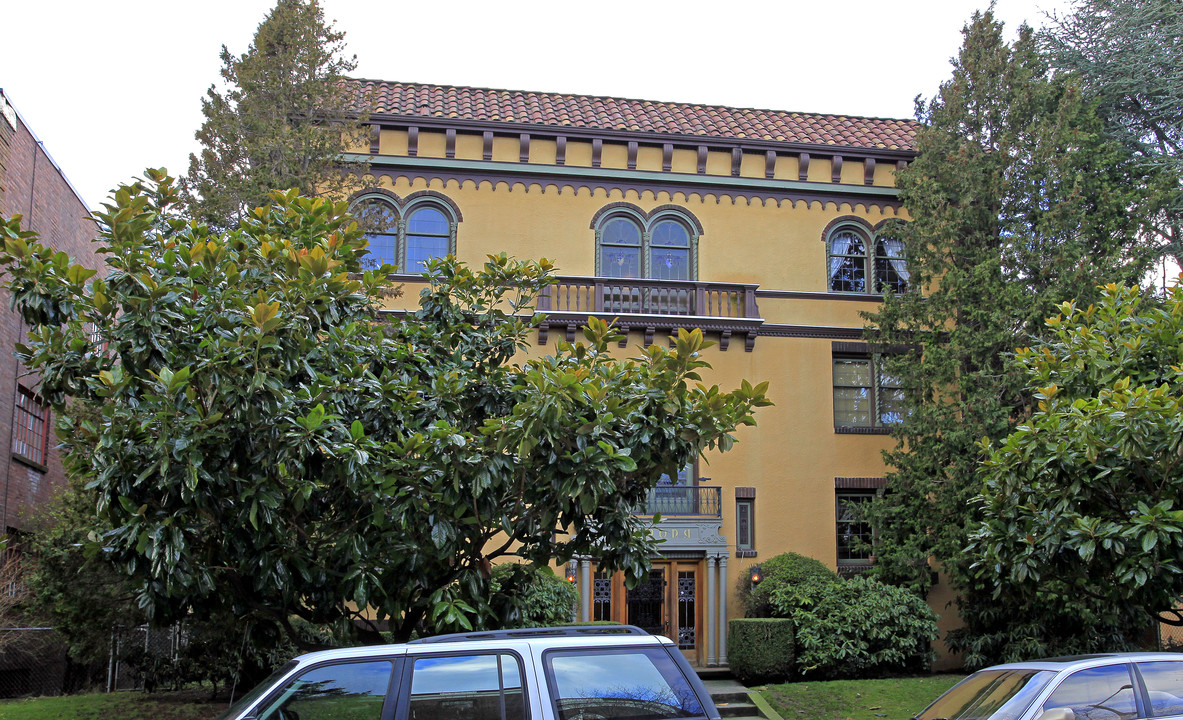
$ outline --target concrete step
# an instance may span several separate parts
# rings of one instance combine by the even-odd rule
[[[716,700],[715,704],[722,718],[758,718],[762,717],[757,706],[750,702],[741,702],[733,701],[729,702]]]
[[[731,678],[724,679],[706,679],[704,683],[722,717],[731,720],[782,720],[768,704],[753,694],[744,686]]]

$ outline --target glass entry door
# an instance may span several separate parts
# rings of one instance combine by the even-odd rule
[[[665,568],[654,567],[650,570],[648,580],[627,591],[626,599],[628,616],[627,623],[638,627],[654,635],[669,635],[669,622],[665,607],[666,591]]]
[[[678,562],[654,562],[647,579],[631,590],[625,590],[626,617],[620,620],[639,627],[652,634],[663,635],[672,639],[692,664],[698,664],[700,652],[701,605],[699,601],[701,575],[698,561]]]

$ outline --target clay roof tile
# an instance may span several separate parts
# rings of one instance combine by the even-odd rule
[[[354,80],[361,90],[372,92],[372,113],[416,117],[447,116],[461,119],[514,122],[563,127],[641,131],[661,134],[709,136],[736,139],[754,137],[794,143],[806,143],[867,148],[914,150],[917,123],[911,120],[856,117],[615,98],[365,80]]]

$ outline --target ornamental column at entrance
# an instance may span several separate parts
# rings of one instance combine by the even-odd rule
[[[706,617],[707,621],[707,630],[705,634],[706,654],[706,662],[708,666],[716,664],[716,641],[713,629],[713,619],[716,613],[716,559],[709,556],[706,560],[707,597]]]
[[[727,665],[727,642],[728,626],[727,603],[727,589],[729,584],[727,577],[727,554],[718,556],[719,568],[720,602],[719,623],[719,645],[720,649],[718,663],[722,665]]]

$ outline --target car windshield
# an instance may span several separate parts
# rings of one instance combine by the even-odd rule
[[[1048,670],[1024,669],[1006,670],[996,669],[979,671],[957,684],[915,717],[920,720],[1017,720],[1043,688],[1049,683],[1056,673]]]
[[[216,720],[230,720],[234,718],[263,694],[267,692],[279,679],[288,673],[299,663],[295,659],[285,664],[274,672],[266,679],[257,685],[248,693],[232,704],[228,709],[218,716]]]

